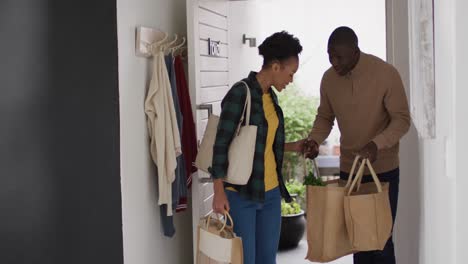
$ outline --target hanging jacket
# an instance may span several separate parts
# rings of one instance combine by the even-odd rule
[[[153,73],[149,88],[145,102],[145,112],[147,116],[147,123],[150,140],[150,150],[152,158],[157,167],[159,196],[158,205],[167,204],[167,215],[172,215],[172,192],[171,185],[175,178],[175,171],[177,164],[176,158],[181,154],[181,145],[177,121],[171,90],[170,82],[164,60],[164,55],[162,51],[158,51],[153,54]]]
[[[181,56],[176,56],[174,64],[176,76],[178,97],[179,97],[180,107],[183,117],[183,122],[182,141],[182,145],[184,156],[185,162],[186,174],[187,186],[190,188],[192,181],[192,174],[198,170],[194,165],[195,160],[198,152],[197,145],[196,128],[192,108],[189,90],[187,83],[183,64]]]

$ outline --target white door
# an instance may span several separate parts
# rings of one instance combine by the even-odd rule
[[[208,113],[207,109],[218,115],[220,112],[220,103],[230,86],[229,80],[228,51],[228,1],[215,1],[187,0],[188,52],[189,84],[191,95],[195,109],[197,133],[198,138],[200,141],[207,123]],[[192,197],[194,260],[196,259],[197,237],[197,226],[200,218],[208,214],[212,209],[213,187],[208,174],[198,171],[198,175],[194,175],[192,186]],[[212,50],[215,50],[214,54],[209,54],[209,40],[212,40]]]
[[[247,76],[249,70],[258,69],[261,64],[261,59],[258,55],[257,46],[250,46],[248,40],[243,43],[243,34],[247,37],[256,37],[258,27],[255,22],[255,1],[204,0],[187,0],[187,13],[189,68],[189,86],[196,116],[197,136],[201,140],[207,121],[209,110],[214,114],[220,115],[221,101],[233,83]],[[198,175],[193,178],[192,189],[193,231],[194,253],[194,260],[197,246],[196,236],[197,226],[200,218],[210,213],[212,209],[213,187],[208,174],[198,171]],[[250,60],[242,59],[246,57],[251,58],[258,57],[258,62],[254,65],[249,65],[246,61],[252,64]],[[210,47],[214,54],[210,53]]]

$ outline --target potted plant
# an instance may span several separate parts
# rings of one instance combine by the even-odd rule
[[[280,236],[279,249],[285,249],[292,248],[296,247],[303,236],[305,231],[305,227],[304,210],[301,209],[299,204],[295,201],[288,203],[282,200],[281,204],[282,214],[282,218]]]
[[[285,184],[286,187],[289,193],[296,201],[300,206],[301,210],[305,210],[305,200],[306,186],[297,180],[295,179],[289,179]]]
[[[305,190],[305,186],[300,183],[296,180],[291,180],[286,183],[286,187],[290,193],[294,200],[290,203],[286,203],[283,199],[281,205],[281,213],[282,217],[280,237],[279,249],[283,249],[292,248],[296,247],[302,238],[304,234],[305,230],[305,226],[304,211],[301,206],[298,202],[298,197],[304,201]]]

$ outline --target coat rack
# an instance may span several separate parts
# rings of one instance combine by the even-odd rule
[[[151,46],[156,44],[163,46],[166,52],[171,52],[174,54],[175,51],[185,49],[186,40],[185,37],[179,38],[176,33],[173,37],[169,37],[167,33],[161,30],[142,26],[138,26],[136,29],[136,37],[135,50],[136,56],[143,57],[151,57]],[[180,38],[182,40],[180,43]]]
[[[135,44],[136,51],[136,55],[140,57],[150,57],[151,53],[149,47],[152,44],[162,40],[166,38],[167,34],[163,31],[160,30],[141,26],[136,28],[136,46]]]

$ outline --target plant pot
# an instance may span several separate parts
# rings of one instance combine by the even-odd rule
[[[305,230],[305,225],[304,211],[301,211],[299,214],[282,216],[281,230],[280,235],[279,250],[286,249],[297,247],[298,244],[303,237]]]

